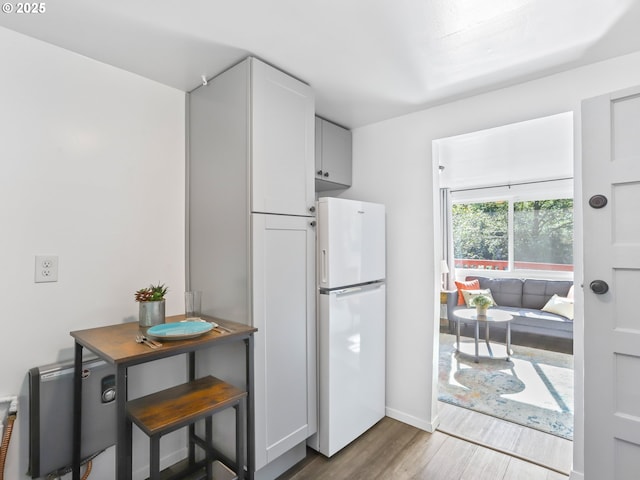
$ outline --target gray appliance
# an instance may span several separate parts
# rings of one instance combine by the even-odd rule
[[[29,372],[29,465],[28,474],[33,478],[43,477],[54,472],[65,472],[72,464],[73,402],[73,360],[32,368]],[[101,360],[93,359],[83,361],[82,378],[82,387],[83,391],[81,453],[82,459],[89,458],[115,444],[116,433],[115,398],[115,382],[114,367]]]

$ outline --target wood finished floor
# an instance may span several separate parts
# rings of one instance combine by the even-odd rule
[[[309,449],[306,459],[278,478],[278,480],[329,479],[386,479],[393,480],[416,479],[441,480],[566,480],[570,469],[572,442],[467,410],[440,403],[441,427],[451,434],[438,431],[431,434],[393,419],[386,417],[359,438],[329,459]],[[475,442],[487,443],[483,447]],[[511,455],[497,450],[509,451]],[[551,465],[550,469],[540,465]],[[530,458],[533,463],[523,459]]]

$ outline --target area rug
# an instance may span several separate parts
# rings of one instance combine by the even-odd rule
[[[509,360],[503,359],[482,358],[476,364],[472,355],[455,352],[455,335],[440,334],[439,379],[439,400],[448,403],[473,410],[571,440],[573,439],[573,356],[566,354],[512,345],[513,354]],[[473,339],[461,336],[461,351],[473,352]]]

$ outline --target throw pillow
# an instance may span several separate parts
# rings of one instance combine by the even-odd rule
[[[552,313],[563,316],[571,320],[575,319],[574,318],[574,300],[564,297],[560,297],[556,294],[554,294],[544,307],[543,306],[542,310],[547,312]]]
[[[477,290],[463,290],[462,292],[467,308],[475,308],[475,306],[472,302],[473,298],[482,295],[489,297],[491,301],[491,306],[496,305],[491,293],[491,289],[481,289]]]
[[[462,294],[462,290],[476,290],[480,289],[479,279],[468,281],[463,282],[455,281],[458,292],[458,305],[465,305],[465,301]]]

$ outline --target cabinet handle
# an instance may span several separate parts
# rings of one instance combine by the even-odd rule
[[[317,176],[318,175],[322,176],[323,172],[322,170],[318,170],[317,172]]]
[[[316,210],[315,206],[311,206],[310,208],[309,206],[309,212],[314,213]]]
[[[324,172],[324,177],[329,177],[329,172]]]
[[[308,224],[312,227],[315,227],[316,225],[316,221],[312,221]]]

